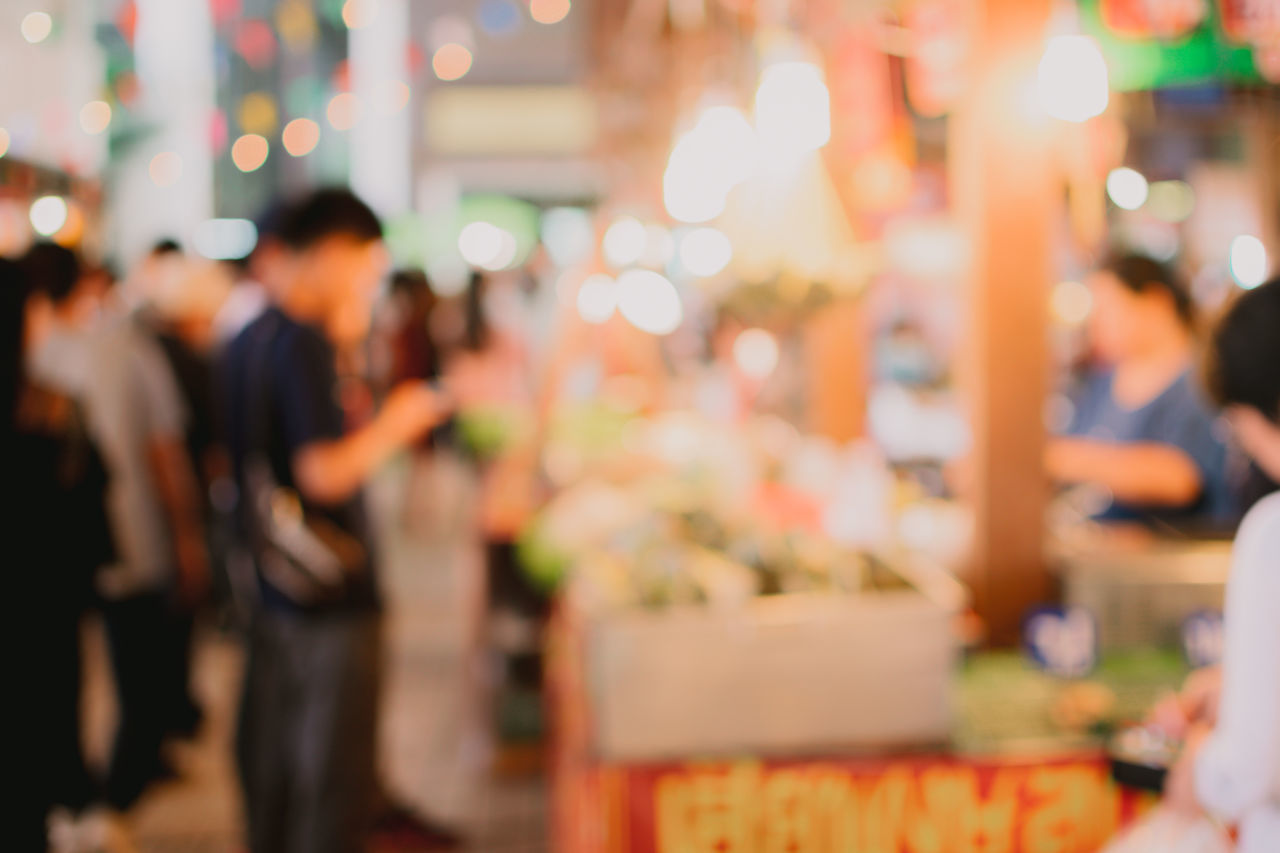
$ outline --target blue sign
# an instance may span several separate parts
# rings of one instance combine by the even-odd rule
[[[1049,674],[1063,678],[1081,678],[1090,674],[1098,665],[1099,651],[1097,622],[1090,611],[1080,607],[1067,608],[1047,606],[1032,610],[1023,623],[1023,639],[1024,651],[1037,666]]]
[[[1224,622],[1221,612],[1211,611],[1199,611],[1188,616],[1184,622],[1181,631],[1183,650],[1187,661],[1192,668],[1199,668],[1215,666],[1221,663],[1224,643]]]

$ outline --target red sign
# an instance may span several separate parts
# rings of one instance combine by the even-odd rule
[[[1107,29],[1118,36],[1138,39],[1151,38],[1170,40],[1186,36],[1200,26],[1208,13],[1207,0],[1101,0],[1102,19]]]
[[[574,853],[855,853],[860,850],[878,853],[1094,853],[1150,804],[1146,797],[1118,789],[1111,783],[1104,760],[1087,757],[1036,762],[961,761],[939,757],[891,761],[823,760],[792,762],[741,761],[650,767],[584,766],[557,777],[558,825],[557,850]]]

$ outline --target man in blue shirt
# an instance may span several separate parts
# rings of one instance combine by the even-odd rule
[[[365,424],[352,424],[340,404],[336,362],[340,351],[358,345],[367,334],[373,301],[388,261],[376,215],[348,190],[321,190],[302,200],[288,214],[279,234],[290,255],[273,305],[238,335],[225,352],[223,367],[227,438],[239,489],[241,526],[258,570],[262,604],[251,628],[238,748],[252,853],[352,853],[362,849],[375,790],[375,754],[381,623],[374,548],[363,495],[363,484],[389,456],[417,440],[445,416],[441,397],[421,382],[394,388],[380,411]]]

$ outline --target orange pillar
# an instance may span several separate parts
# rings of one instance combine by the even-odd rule
[[[814,433],[842,443],[864,435],[868,379],[870,369],[868,352],[869,334],[865,324],[863,308],[859,297],[843,297],[819,311],[806,325],[805,338],[808,373],[809,428]]]
[[[1043,415],[1047,381],[1047,299],[1050,280],[1050,234],[1055,190],[1048,121],[1034,110],[1034,82],[1051,7],[1051,0],[973,0],[973,61],[968,90],[951,122],[950,165],[954,209],[970,243],[971,259],[968,282],[969,327],[964,372],[973,431],[971,498],[975,517],[975,543],[970,580],[979,614],[987,621],[993,643],[1015,642],[1025,608],[1044,599],[1048,589],[1044,550],[1045,511],[1048,492],[1042,462],[1045,436]]]

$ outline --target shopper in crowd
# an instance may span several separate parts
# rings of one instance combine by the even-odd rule
[[[1099,517],[1108,521],[1139,521],[1159,525],[1202,525],[1230,514],[1225,474],[1227,450],[1216,425],[1217,414],[1200,390],[1193,374],[1195,310],[1190,292],[1183,281],[1165,265],[1139,255],[1125,255],[1108,260],[1089,280],[1093,303],[1089,332],[1098,367],[1074,402],[1074,414],[1065,434],[1050,441],[1046,458],[1049,475],[1060,484],[1088,484],[1101,488],[1112,501]]]
[[[31,270],[32,284],[49,299],[54,309],[51,330],[31,363],[36,374],[83,403],[89,430],[103,455],[110,478],[107,507],[117,555],[97,576],[120,714],[104,787],[108,806],[121,812],[132,806],[149,783],[169,773],[161,754],[162,741],[174,726],[175,695],[186,695],[187,687],[170,654],[177,631],[174,612],[200,597],[207,577],[207,557],[198,490],[184,441],[185,415],[180,392],[161,349],[133,314],[93,308],[110,303],[105,292],[111,277],[102,273],[82,274],[72,252],[52,244],[39,244],[28,253],[25,264]]]
[[[259,573],[261,603],[250,632],[238,750],[251,850],[255,853],[318,853],[362,850],[376,791],[375,752],[381,656],[377,554],[364,504],[363,486],[385,459],[419,439],[445,416],[443,397],[419,381],[396,387],[368,423],[351,424],[339,404],[336,364],[340,351],[358,345],[368,332],[373,300],[387,262],[379,222],[369,208],[347,190],[321,190],[295,204],[279,231],[289,255],[271,306],[228,346],[223,363],[228,441],[239,487],[241,529],[251,547]]]
[[[1272,494],[1258,501],[1247,514],[1235,541],[1226,600],[1224,657],[1221,670],[1200,672],[1190,680],[1178,701],[1165,706],[1156,718],[1174,737],[1185,738],[1185,748],[1166,785],[1166,803],[1188,814],[1208,814],[1225,823],[1240,826],[1239,853],[1269,853],[1280,849],[1280,657],[1280,622],[1275,615],[1280,602],[1280,494]],[[1214,332],[1210,352],[1209,384],[1225,410],[1239,444],[1273,481],[1280,481],[1280,319],[1280,282],[1279,278],[1241,295]]]
[[[382,342],[383,372],[383,387],[390,388],[406,381],[422,381],[437,382],[440,378],[440,358],[431,328],[432,317],[438,301],[425,274],[419,269],[401,269],[392,274],[384,321],[381,325],[381,334],[376,336]],[[430,492],[431,452],[442,431],[437,430],[421,440],[413,451],[402,510],[402,522],[406,532],[411,534],[420,529],[420,522],[427,517],[426,503],[432,496]]]
[[[230,476],[225,451],[217,435],[212,361],[215,345],[214,321],[230,294],[230,272],[221,264],[193,259],[187,260],[162,281],[142,313],[145,328],[157,341],[175,380],[186,413],[185,445],[196,479],[200,513],[210,554],[224,555],[223,542],[213,535],[217,528],[210,494],[219,478]],[[163,652],[169,656],[169,684],[173,688],[166,717],[166,732],[187,738],[195,734],[203,715],[190,694],[192,643],[196,602],[175,601],[170,609],[172,635]],[[209,580],[225,574],[220,569]]]
[[[14,677],[10,681],[16,718],[10,723],[16,764],[10,766],[10,776],[19,783],[14,790],[14,818],[5,837],[12,850],[37,851],[46,849],[51,812],[58,806],[73,812],[87,807],[93,791],[81,750],[80,709],[80,620],[92,596],[92,572],[112,559],[112,545],[105,516],[105,471],[74,400],[31,375],[30,359],[47,341],[56,309],[47,294],[34,292],[16,265],[0,259],[0,452],[7,482],[22,488],[12,494],[6,510],[6,597],[22,610],[24,652],[12,655]]]

